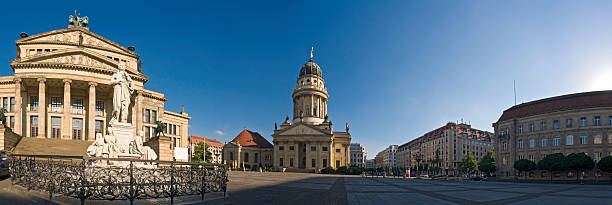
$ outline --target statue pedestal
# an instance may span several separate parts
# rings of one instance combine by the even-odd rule
[[[110,125],[116,138],[116,144],[121,152],[122,153],[129,153],[129,146],[132,139],[135,135],[136,127],[129,123],[113,122],[111,122]]]

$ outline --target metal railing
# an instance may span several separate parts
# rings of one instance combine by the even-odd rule
[[[216,192],[226,192],[228,179],[226,166],[220,164],[148,160],[96,158],[77,156],[38,155],[23,155],[13,154],[8,156],[12,184],[20,185],[30,190],[48,191],[50,200],[53,194],[59,194],[80,199],[82,205],[85,200],[129,200],[131,204],[138,199],[163,198],[170,198],[172,204],[176,196],[200,195],[203,201],[205,193]],[[122,166],[95,166],[91,163],[98,160],[124,165]],[[144,163],[153,164],[157,166],[135,166]]]

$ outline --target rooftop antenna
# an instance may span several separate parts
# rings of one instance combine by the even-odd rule
[[[516,80],[514,80],[514,103],[515,107],[517,103],[516,96]]]

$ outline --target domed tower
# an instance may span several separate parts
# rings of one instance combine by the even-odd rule
[[[329,96],[326,90],[322,73],[320,66],[313,61],[313,49],[311,49],[309,62],[307,62],[301,67],[297,81],[297,85],[292,95],[294,107],[293,119],[293,123],[302,122],[313,125],[321,124],[326,119],[327,113],[327,104]]]

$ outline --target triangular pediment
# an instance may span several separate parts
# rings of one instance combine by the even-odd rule
[[[275,135],[280,136],[286,136],[284,135],[291,136],[306,135],[310,136],[323,135],[330,135],[330,134],[313,126],[311,126],[301,123],[297,123],[289,127],[284,129],[275,134]]]
[[[124,47],[114,42],[102,37],[83,28],[73,27],[74,28],[63,29],[51,31],[31,36],[17,40],[15,44],[35,44],[39,43],[50,44],[79,45],[86,47],[95,48],[114,52],[137,58],[139,57],[138,55]]]
[[[10,64],[13,68],[26,67],[33,65],[40,65],[42,64],[52,66],[67,66],[87,68],[113,73],[118,71],[118,62],[112,60],[93,51],[80,48],[70,48],[72,49],[59,50],[30,56],[14,60]],[[147,77],[140,73],[134,71],[132,67],[125,70],[131,75],[146,79]]]

